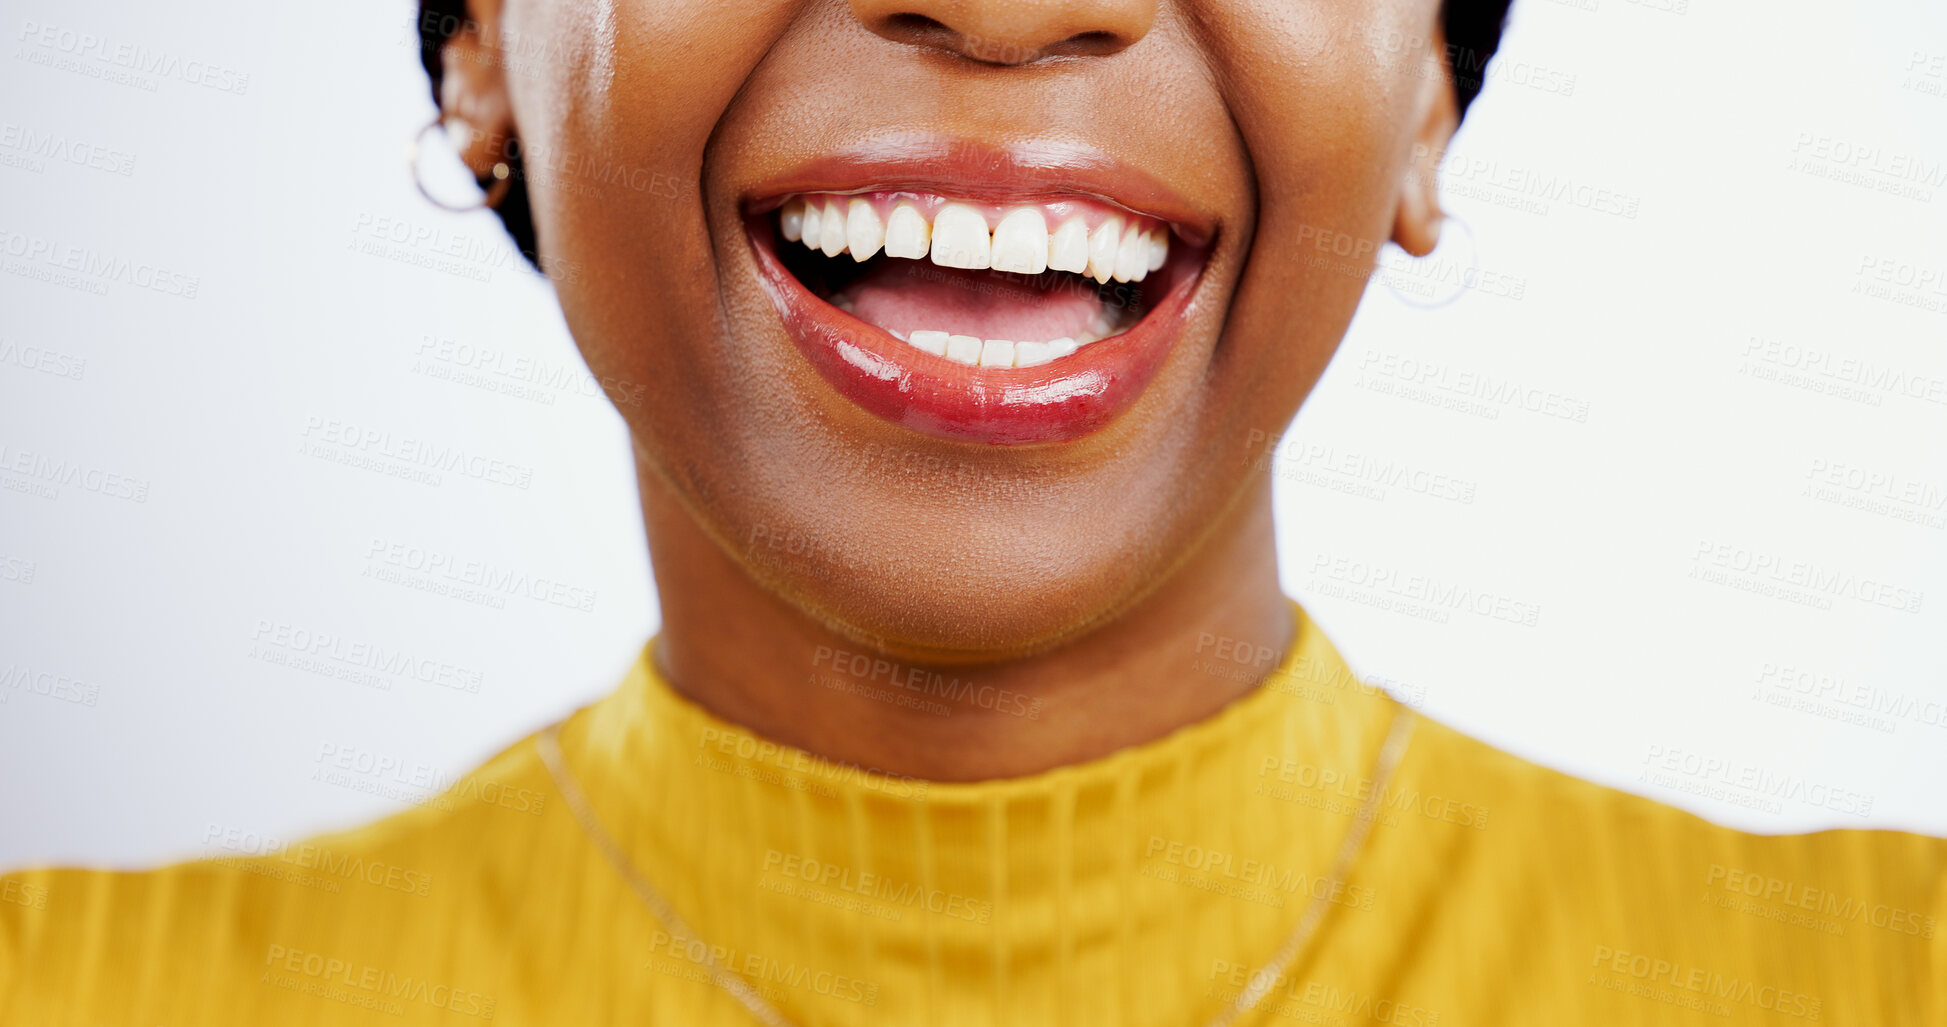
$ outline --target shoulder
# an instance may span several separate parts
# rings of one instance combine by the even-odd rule
[[[1434,879],[1423,876],[1411,901],[1465,926],[1465,945],[1515,954],[1591,1008],[1601,1008],[1599,994],[1622,996],[1640,1010],[1643,998],[1735,1019],[1758,1018],[1920,1021],[1944,998],[1936,979],[1947,964],[1947,841],[1896,830],[1840,830],[1766,836],[1719,825],[1669,805],[1542,767],[1422,717],[1396,788],[1387,795],[1397,839],[1417,849],[1422,865],[1440,868]]]
[[[1551,856],[1568,849],[1629,850],[1642,858],[1617,862],[1637,875],[1683,868],[1677,881],[1703,885],[1743,879],[1722,860],[1750,861],[1746,870],[1805,871],[1832,882],[1891,888],[1910,898],[1933,899],[1947,872],[1947,840],[1903,831],[1876,829],[1837,829],[1785,834],[1758,834],[1721,825],[1651,798],[1602,785],[1536,764],[1421,715],[1409,763],[1410,777],[1445,791],[1422,797],[1423,801],[1460,804],[1477,810],[1480,834]],[[1818,786],[1796,777],[1754,784],[1751,791],[1815,800]]]
[[[528,856],[538,847],[550,821],[552,795],[531,738],[510,747],[423,805],[369,825],[260,853],[248,837],[215,835],[210,848],[237,853],[135,873],[58,867],[0,876],[0,1023],[194,1022],[211,1020],[204,997],[222,994],[240,1022],[345,1021],[370,1016],[390,1022],[444,1012],[491,1012],[492,943],[503,931],[466,931],[516,907]],[[453,931],[465,932],[466,945],[452,945]]]

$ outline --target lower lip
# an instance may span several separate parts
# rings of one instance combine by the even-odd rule
[[[834,389],[867,411],[896,424],[939,438],[999,445],[1019,445],[1073,441],[1102,428],[1132,405],[1156,372],[1182,329],[1201,260],[1176,251],[1151,280],[1163,275],[1163,297],[1130,330],[1086,346],[1069,356],[1032,368],[982,368],[961,364],[916,348],[812,295],[778,259],[769,219],[757,217],[748,224],[762,280],[795,344]]]

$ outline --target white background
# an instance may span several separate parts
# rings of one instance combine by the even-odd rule
[[[0,64],[0,707],[0,868],[47,861],[140,865],[207,852],[205,837],[236,829],[285,840],[391,813],[539,724],[610,690],[657,622],[622,423],[582,370],[543,280],[525,272],[488,214],[440,214],[411,191],[403,145],[432,114],[405,3],[367,4],[321,17],[313,7],[205,2],[200,14],[127,0],[82,6],[10,3]],[[1450,723],[1534,759],[1759,831],[1884,825],[1947,834],[1947,295],[1947,11],[1933,0],[1852,9],[1712,0],[1520,0],[1504,50],[1444,169],[1450,208],[1467,222],[1433,259],[1374,285],[1342,351],[1278,455],[1283,576],[1360,670]],[[372,578],[370,552],[396,544],[593,591],[588,612],[515,595],[497,609]],[[333,422],[461,449],[529,474],[525,488],[447,472],[435,485],[316,457],[318,426]],[[408,650],[479,681],[477,693],[400,677],[350,681],[277,663],[279,631]],[[523,396],[453,380],[478,350],[572,372]],[[314,777],[340,751],[400,766],[381,795]],[[1476,287],[1434,310],[1401,302],[1463,269]],[[51,247],[94,264],[75,273],[36,257]],[[420,266],[438,251],[464,254],[446,270]]]

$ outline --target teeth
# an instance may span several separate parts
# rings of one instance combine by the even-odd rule
[[[891,213],[886,226],[884,242],[885,251],[888,256],[909,259],[921,259],[927,257],[931,235],[931,227],[915,207],[909,204],[900,204]]]
[[[1121,230],[1120,218],[1111,218],[1096,228],[1090,237],[1087,268],[1085,273],[1100,283],[1106,283],[1114,273]]]
[[[1016,342],[1003,340],[986,340],[983,344],[979,361],[981,367],[1014,367],[1016,355]]]
[[[991,241],[984,216],[970,206],[949,202],[940,209],[933,223],[930,258],[935,265],[963,269],[987,269],[990,265]]]
[[[780,233],[785,240],[793,242],[801,241],[806,204],[801,199],[793,199],[784,205],[780,214]]]
[[[1023,341],[1015,344],[1014,366],[1025,368],[1047,363],[1053,359],[1052,344],[1043,342]]]
[[[947,338],[945,356],[949,359],[969,365],[978,365],[983,349],[982,341],[975,337],[963,335],[952,335]]]
[[[869,202],[855,198],[849,205],[846,221],[846,244],[855,262],[863,262],[878,252],[885,237],[885,231],[877,213]]]
[[[915,330],[908,333],[890,332],[896,337],[921,350],[970,366],[1005,368],[1025,368],[1039,366],[1073,354],[1082,346],[1095,341],[1102,336],[1086,331],[1078,338],[1063,337],[1047,342],[1029,341],[983,340],[967,335],[954,335],[944,331]]]
[[[878,206],[866,197],[791,198],[779,208],[779,235],[833,257],[849,251],[857,263],[869,260],[882,249],[889,256],[905,259],[929,258],[938,266],[972,270],[991,269],[1036,276],[1051,268],[1096,279],[1097,283],[1141,281],[1168,261],[1170,238],[1166,227],[1125,222],[1122,216],[1111,216],[1091,232],[1084,215],[1072,215],[1051,233],[1043,210],[1029,206],[1009,211],[991,232],[982,211],[967,203],[949,202],[940,207],[931,224],[914,203],[900,201],[882,222]]]
[[[945,356],[950,335],[943,331],[918,330],[911,332],[907,340],[913,346],[938,356]]]
[[[845,214],[839,206],[836,200],[828,200],[823,208],[820,219],[819,249],[828,257],[834,257],[845,250],[847,229]]]
[[[1038,209],[1022,208],[1007,214],[993,232],[991,266],[996,270],[1035,275],[1046,271],[1050,249],[1050,238],[1044,217]]]
[[[817,249],[819,244],[822,216],[820,210],[814,205],[806,204],[802,210],[801,221],[801,233],[799,237],[809,249]]]
[[[1112,277],[1119,281],[1140,281],[1147,273],[1148,252],[1144,236],[1136,226],[1131,225],[1123,233],[1118,243]]]
[[[1079,216],[1075,216],[1062,223],[1049,240],[1047,266],[1059,270],[1080,274],[1086,271],[1089,253],[1089,235],[1085,220]]]

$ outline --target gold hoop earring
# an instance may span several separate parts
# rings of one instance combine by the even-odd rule
[[[445,124],[447,114],[442,110],[433,120],[419,130],[408,144],[407,153],[408,170],[415,187],[432,204],[446,211],[460,213],[487,208],[496,208],[512,187],[512,167],[506,160],[496,162],[487,175],[476,180],[483,192],[482,200],[469,205],[461,206],[448,203],[429,191],[419,173],[419,159],[422,142],[428,132]]]

